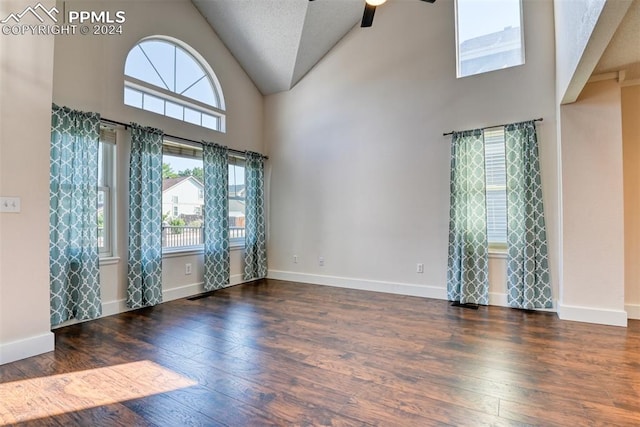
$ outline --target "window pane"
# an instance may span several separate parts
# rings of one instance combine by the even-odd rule
[[[462,77],[524,64],[524,51],[522,43],[521,0],[457,0],[456,5],[458,62],[458,77]]]
[[[127,87],[125,87],[124,94],[124,104],[138,108],[142,108],[142,104],[143,94],[140,92]]]
[[[175,48],[173,44],[159,40],[151,40],[140,43],[139,46],[146,56],[152,65],[156,75],[157,75],[161,82],[159,86],[171,91],[174,91],[174,63],[175,57],[174,52]]]
[[[214,106],[216,103],[213,89],[211,84],[207,78],[203,78],[184,92],[183,93],[184,96],[194,99],[206,104]]]
[[[244,239],[245,233],[245,171],[243,162],[235,158],[231,158],[229,166],[229,223],[230,239],[236,239],[239,241]]]
[[[487,224],[488,240],[490,244],[505,244],[507,239],[507,208],[506,185],[505,150],[504,133],[504,128],[490,129],[484,131],[485,153],[486,183],[487,189],[486,195],[487,213]]]
[[[166,88],[164,83],[145,55],[145,53],[139,44],[130,51],[127,57],[125,65],[125,75],[130,76],[150,84],[151,85]]]
[[[100,142],[99,142],[98,153],[98,181],[97,185],[100,187],[105,187],[104,164],[105,157],[104,152],[104,143]],[[100,194],[97,196],[100,197]]]
[[[97,231],[99,255],[102,257],[113,255],[112,248],[114,218],[112,214],[112,191],[115,187],[114,167],[115,157],[115,144],[103,141],[111,141],[115,142],[115,133],[111,130],[105,129],[101,129],[101,139],[99,143],[98,156],[98,173],[97,206]]]
[[[202,126],[215,130],[219,130],[220,126],[219,121],[220,123],[220,118],[207,114],[202,113]]]
[[[107,199],[104,189],[99,189],[98,192],[97,215],[98,233],[98,248],[100,253],[104,250],[106,243],[106,234],[107,228],[105,223],[106,217],[107,206],[105,206],[105,202]]]
[[[179,48],[176,52],[176,93],[182,93],[205,75],[205,73],[201,66],[196,62],[190,54]]]
[[[166,116],[181,120],[184,120],[184,107],[178,104],[168,101],[166,101]]]
[[[189,108],[184,107],[184,111],[185,109],[184,121],[198,125],[201,125],[202,115],[200,112]]]
[[[203,165],[201,159],[194,157],[186,157],[163,154],[163,193],[162,197],[163,213],[163,248],[176,248],[197,246],[203,244],[203,209],[204,201],[201,196],[203,192]]]
[[[164,101],[160,98],[145,93],[143,97],[143,109],[145,110],[164,115]]]

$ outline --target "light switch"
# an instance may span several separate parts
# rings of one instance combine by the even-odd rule
[[[21,211],[20,202],[20,197],[0,197],[0,212],[11,213],[18,213]]]

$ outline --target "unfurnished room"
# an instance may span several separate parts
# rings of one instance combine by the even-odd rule
[[[501,426],[640,425],[640,0],[0,0],[0,425],[51,426]]]

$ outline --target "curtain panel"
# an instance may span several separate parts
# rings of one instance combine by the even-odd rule
[[[229,203],[228,199],[229,185],[229,153],[227,147],[215,144],[205,143],[203,147],[204,191],[204,289],[208,291],[222,288],[229,284],[230,272],[229,225],[228,211]]]
[[[264,187],[264,157],[260,154],[252,152],[246,152],[245,175],[246,194],[245,243],[245,256],[244,279],[249,280],[267,277],[267,271],[266,235],[265,226]]]
[[[139,308],[158,304],[162,302],[162,154],[163,132],[157,129],[144,127],[131,123],[131,152],[129,172],[129,206],[128,279],[127,304],[129,308]]]
[[[99,272],[99,259],[97,237],[97,191],[99,135],[100,118],[98,114],[81,112],[53,104],[52,110],[50,160],[50,206],[49,210],[50,228],[49,258],[50,278],[50,305],[51,325],[55,326],[69,319],[85,320],[99,317],[102,313]]]
[[[513,307],[527,309],[552,307],[552,296],[548,260],[548,251],[540,172],[537,136],[534,121],[506,125],[505,130],[506,165],[507,179],[507,244],[508,248],[507,263],[507,278],[508,304]]]
[[[447,284],[448,299],[463,304],[469,303],[487,305],[489,296],[488,269],[488,248],[486,202],[485,161],[483,134],[481,130],[453,132],[451,152],[450,209]]]

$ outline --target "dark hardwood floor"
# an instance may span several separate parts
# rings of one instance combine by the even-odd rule
[[[481,307],[477,310],[452,307],[445,301],[268,280],[221,290],[199,299],[185,299],[55,330],[56,351],[0,366],[0,424],[108,426],[183,426],[340,425],[419,426],[444,425],[541,425],[545,426],[640,425],[640,321],[630,321],[628,329],[560,321],[554,313],[529,312],[497,307]]]

